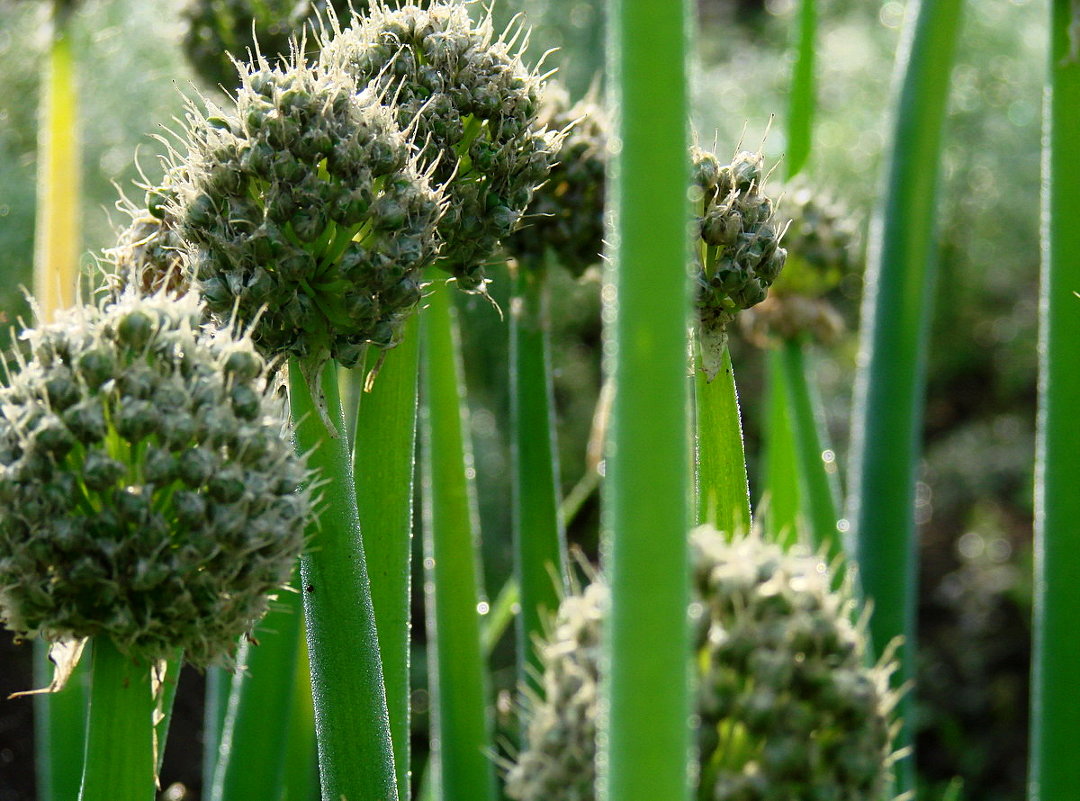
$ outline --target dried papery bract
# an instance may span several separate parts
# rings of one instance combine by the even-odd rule
[[[883,797],[893,756],[891,749],[895,695],[887,686],[895,665],[887,661],[867,667],[865,624],[853,621],[854,602],[848,589],[834,590],[832,572],[821,558],[797,547],[789,552],[754,535],[731,539],[706,526],[692,532],[694,658],[699,761],[695,796],[702,801],[846,799],[850,801],[875,801]],[[594,797],[599,640],[608,602],[608,590],[602,582],[594,582],[581,594],[565,598],[548,638],[541,646],[544,698],[533,696],[526,706],[530,721],[526,742],[507,776],[507,793],[520,801],[592,801]]]
[[[237,75],[232,60],[248,61],[254,53],[260,52],[272,63],[289,57],[293,40],[315,32],[318,28],[318,19],[330,9],[340,16],[348,13],[350,7],[361,13],[367,6],[362,0],[233,0],[188,0],[179,13],[185,26],[183,37],[184,50],[195,73],[209,86],[220,86],[230,91],[238,84]]]
[[[252,333],[256,344],[267,354],[292,356],[315,367],[332,358],[346,366],[354,366],[368,343],[385,348],[396,344],[404,318],[414,311],[421,297],[420,271],[435,255],[434,226],[441,212],[441,198],[417,169],[411,144],[378,94],[360,89],[341,72],[305,66],[299,53],[287,68],[270,68],[265,61],[242,70],[242,84],[229,110],[188,111],[186,157],[176,156],[171,174],[175,189],[165,212],[176,219],[178,232],[190,243],[188,263],[211,312],[220,317],[235,313],[246,323],[259,320]]]
[[[506,253],[525,266],[542,264],[547,253],[575,276],[579,276],[588,268],[600,262],[603,247],[605,186],[608,157],[609,124],[606,113],[598,103],[595,89],[577,103],[572,103],[566,89],[555,80],[549,80],[544,87],[538,125],[563,134],[548,180],[537,188],[520,227],[504,241]]]
[[[700,192],[699,239],[695,239],[698,331],[703,367],[710,381],[719,370],[726,343],[727,328],[738,312],[762,302],[785,264],[786,252],[779,244],[783,231],[775,225],[772,200],[764,194],[764,157],[759,153],[740,151],[729,165],[722,165],[714,155],[694,147],[692,154],[694,184]]]
[[[442,2],[425,9],[409,3],[398,8],[380,0],[372,3],[366,16],[352,18],[351,25],[322,46],[321,62],[349,73],[359,86],[373,85],[393,107],[400,125],[414,129],[423,164],[432,166],[434,184],[446,187],[447,210],[438,227],[443,245],[438,264],[455,276],[461,289],[480,290],[484,285],[484,264],[494,256],[499,242],[516,228],[530,201],[534,188],[545,179],[558,146],[558,135],[536,126],[542,79],[519,58],[526,39],[520,19],[512,23],[513,33],[495,34],[490,14],[475,25],[463,4]]]
[[[226,330],[203,330],[201,304],[191,295],[177,299],[161,293],[143,298],[131,293],[98,306],[76,307],[51,324],[24,331],[15,366],[0,394],[0,611],[6,626],[24,638],[39,635],[51,641],[105,636],[126,654],[150,661],[169,658],[182,648],[188,661],[199,666],[230,662],[238,640],[267,609],[268,597],[280,591],[302,546],[309,495],[297,491],[307,474],[290,445],[279,405],[267,393],[264,362],[248,339]]]

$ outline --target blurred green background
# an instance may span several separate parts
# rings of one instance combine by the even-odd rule
[[[1035,389],[1040,115],[1046,44],[1045,0],[980,0],[968,4],[953,83],[945,153],[941,227],[942,269],[936,303],[918,504],[921,561],[919,682],[916,691],[920,798],[938,799],[957,775],[964,780],[960,798],[999,801],[1022,798],[1026,765],[1032,476]],[[74,23],[80,76],[85,270],[94,272],[94,253],[111,244],[122,218],[113,211],[118,186],[131,193],[136,156],[150,179],[160,174],[156,136],[178,127],[183,95],[198,91],[178,45],[183,31],[176,4],[150,0],[88,0],[77,9]],[[864,232],[880,185],[894,55],[904,11],[901,1],[821,0],[819,7],[818,107],[808,180],[848,208]],[[700,144],[726,156],[761,143],[770,161],[782,159],[795,0],[700,0],[693,126]],[[0,0],[0,62],[5,72],[0,104],[0,345],[7,346],[10,326],[29,313],[20,287],[30,284],[34,216],[37,89],[44,44],[45,2]],[[488,591],[493,597],[510,571],[508,412],[505,323],[490,303],[461,297]],[[598,272],[577,282],[556,273],[554,292],[556,390],[563,483],[568,492],[586,472],[586,445],[600,385]],[[549,60],[578,97],[602,70],[603,17],[601,0],[501,0],[495,14],[504,19],[523,7],[534,27],[531,54],[561,48]],[[834,447],[843,466],[861,284],[856,278],[845,283],[843,311],[850,333],[828,353],[818,353],[816,373]],[[0,801],[32,799],[29,700],[0,701]],[[199,676],[191,675],[182,690],[173,743],[191,743],[168,754],[161,786],[181,781],[198,798]],[[737,339],[733,344],[753,472],[762,410],[761,352]],[[29,686],[29,649],[0,634],[0,697]],[[594,496],[571,527],[571,537],[588,552],[595,550],[597,508]],[[493,296],[506,308],[506,275],[494,269]]]

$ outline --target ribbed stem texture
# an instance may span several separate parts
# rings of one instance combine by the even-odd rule
[[[349,449],[342,433],[345,429],[333,363],[321,368],[321,382],[328,417],[337,431],[328,432],[297,362],[289,364],[290,399],[298,446],[321,484],[318,520],[311,528],[309,544],[301,559],[301,576],[317,730],[323,801],[360,800],[397,801],[396,780],[379,649],[357,509]]]
[[[383,354],[385,359],[369,392],[360,392],[354,442],[354,468],[358,507],[364,538],[383,669],[400,798],[409,798],[409,721],[410,573],[419,361],[419,320],[415,314],[405,325],[402,342],[390,351],[369,354],[368,366],[372,368]],[[360,371],[354,371],[355,381],[359,381]]]
[[[688,260],[689,183],[686,70],[689,13],[687,2],[657,3],[652,0],[614,0],[609,3],[609,56],[613,74],[611,106],[621,114],[614,136],[614,182],[609,196],[614,204],[614,229],[610,233],[612,267],[603,290],[607,372],[614,377],[615,394],[606,462],[608,482],[604,519],[605,565],[612,587],[611,616],[606,630],[603,689],[608,717],[600,736],[600,797],[621,801],[672,801],[689,796],[688,589],[689,465],[687,351],[689,301]]]
[[[510,325],[511,422],[513,441],[513,505],[515,560],[515,575],[518,581],[520,610],[517,626],[517,645],[519,680],[535,687],[535,677],[542,666],[534,648],[535,638],[544,633],[545,622],[552,619],[565,592],[566,560],[565,538],[559,515],[558,467],[555,445],[554,410],[549,337],[549,318],[546,270],[538,265],[514,268],[514,295],[511,302]]]
[[[1037,440],[1035,514],[1035,596],[1030,801],[1049,801],[1074,796],[1080,784],[1080,764],[1073,747],[1080,735],[1080,707],[1068,690],[1076,685],[1080,653],[1080,609],[1075,594],[1080,582],[1080,543],[1076,525],[1080,517],[1080,427],[1075,420],[1080,403],[1080,299],[1074,293],[1080,290],[1080,145],[1076,134],[1080,121],[1080,69],[1075,40],[1080,14],[1075,2],[1055,0],[1052,4],[1049,101],[1044,122],[1044,225],[1040,331],[1039,422]]]
[[[791,412],[782,355],[780,349],[770,349],[767,356],[768,363],[766,404],[768,418],[762,430],[764,469],[763,501],[764,523],[767,536],[773,541],[789,544],[796,540],[801,503],[798,459],[791,416]]]
[[[155,769],[153,745],[153,715],[154,707],[151,683],[151,665],[145,661],[137,662],[121,654],[108,637],[95,637],[92,643],[91,693],[83,776],[78,801],[152,801],[155,797]]]
[[[910,4],[897,63],[899,90],[894,115],[891,152],[883,201],[871,233],[860,336],[860,355],[853,412],[848,519],[857,544],[855,550],[865,594],[875,607],[870,630],[877,649],[903,634],[897,682],[909,679],[914,675],[916,572],[914,494],[922,418],[930,305],[935,283],[936,241],[939,156],[948,89],[963,0],[927,0]],[[898,746],[911,744],[911,693],[900,706],[905,725]],[[901,791],[911,787],[914,759],[907,759],[901,772]]]
[[[424,549],[426,580],[432,588],[427,596],[429,657],[435,727],[433,735],[439,739],[437,797],[445,801],[492,801],[495,797],[494,764],[490,758],[492,723],[488,707],[488,690],[480,637],[477,552],[477,522],[469,475],[473,468],[465,437],[462,367],[450,293],[454,288],[437,281],[422,317],[422,451],[424,514]]]

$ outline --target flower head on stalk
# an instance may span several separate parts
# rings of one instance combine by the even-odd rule
[[[489,12],[479,24],[473,23],[464,4],[440,1],[425,8],[410,3],[395,7],[381,0],[373,0],[366,16],[353,17],[350,26],[342,30],[334,20],[335,36],[323,46],[320,57],[324,66],[349,73],[359,86],[371,85],[393,104],[393,111],[401,125],[415,125],[417,143],[421,145],[421,162],[432,166],[434,183],[444,187],[448,204],[438,229],[442,247],[437,264],[453,274],[462,289],[483,291],[484,266],[495,255],[499,242],[516,228],[538,185],[546,178],[558,147],[558,134],[537,126],[542,77],[525,66],[520,56],[528,41],[519,18],[501,35],[496,35]]]
[[[229,329],[203,328],[203,309],[193,294],[177,298],[162,291],[144,297],[133,291],[97,305],[72,308],[53,323],[24,331],[0,394],[0,618],[16,635],[58,641],[108,635],[124,653],[156,661],[183,649],[187,660],[199,666],[230,661],[239,636],[250,629],[288,579],[302,543],[310,496],[299,489],[307,476],[288,439],[282,411],[268,391],[265,364],[248,337]]]

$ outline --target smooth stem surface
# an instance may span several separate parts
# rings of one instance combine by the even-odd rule
[[[292,697],[298,654],[298,638],[303,619],[302,600],[297,592],[281,591],[270,612],[258,625],[254,634],[255,641],[244,640],[237,655],[238,669],[233,675],[219,748],[219,755],[209,796],[212,801],[229,801],[233,799],[274,797],[282,783],[289,729],[290,707],[284,700]]]
[[[806,163],[811,149],[813,116],[815,102],[814,77],[816,18],[815,0],[801,0],[793,54],[794,58],[788,116],[788,139],[786,152],[787,178],[792,178],[802,170]]]
[[[1035,593],[1030,800],[1045,801],[1074,797],[1080,784],[1080,760],[1076,759],[1075,744],[1080,736],[1080,707],[1070,689],[1076,686],[1080,657],[1080,608],[1075,599],[1080,582],[1080,539],[1076,521],[1080,520],[1080,430],[1076,418],[1080,403],[1080,300],[1075,293],[1080,290],[1080,199],[1080,65],[1076,48],[1080,9],[1068,0],[1054,0],[1052,7],[1050,62],[1050,95],[1044,122],[1044,223],[1040,334],[1039,424],[1037,438],[1035,514]]]
[[[211,667],[206,672],[204,710],[202,776],[204,788],[212,788],[214,776],[219,756],[219,751],[231,687],[231,677],[223,668]]]
[[[879,650],[899,635],[905,638],[899,652],[901,668],[894,677],[898,684],[914,677],[915,607],[917,584],[914,509],[915,478],[919,460],[930,308],[935,282],[936,238],[939,156],[948,89],[963,0],[925,0],[910,4],[897,64],[900,81],[883,206],[875,217],[869,249],[852,426],[851,471],[848,518],[856,542],[855,553],[865,594],[875,606],[869,629]],[[905,725],[896,746],[911,745],[912,693],[907,693],[899,708]],[[900,763],[900,792],[913,786],[914,758]]]
[[[307,647],[303,631],[299,631],[296,669],[290,702],[290,715],[281,801],[311,801],[318,795],[318,764],[314,713]]]
[[[798,462],[801,505],[813,544],[818,549],[823,549],[830,560],[841,554],[842,550],[838,528],[837,495],[834,485],[835,457],[830,450],[831,460],[826,461],[826,452],[819,434],[820,424],[808,378],[807,346],[795,339],[784,342],[776,353],[783,373],[783,387],[788,395],[788,407]]]
[[[356,504],[350,452],[346,440],[337,434],[346,430],[339,399],[335,365],[323,365],[320,378],[328,416],[337,430],[331,435],[319,414],[297,362],[289,362],[290,401],[298,451],[305,456],[319,486],[318,520],[310,526],[310,543],[301,558],[301,577],[314,702],[323,801],[397,801],[396,779],[377,635]]]
[[[77,797],[82,777],[82,763],[85,740],[89,676],[89,655],[85,654],[76,667],[63,689],[53,693],[37,693],[33,698],[35,725],[35,761],[38,797],[43,801],[63,801]],[[54,667],[49,658],[49,644],[38,638],[33,645],[34,687],[47,688],[53,680]]]
[[[513,485],[514,567],[520,596],[516,637],[519,684],[539,689],[536,679],[543,669],[535,649],[535,639],[543,635],[546,623],[552,619],[566,591],[566,544],[559,512],[559,481],[555,441],[554,406],[549,337],[548,293],[545,266],[538,264],[511,265],[514,286],[510,315],[510,360]]]
[[[391,351],[369,353],[369,370],[385,352],[385,360],[369,393],[356,386],[360,396],[354,436],[354,471],[358,507],[365,546],[385,684],[400,798],[409,798],[409,774],[410,562],[412,535],[419,345],[418,314],[407,321],[401,343]],[[354,371],[353,384],[362,383],[362,371]]]
[[[606,451],[607,476],[603,530],[605,567],[611,583],[611,607],[605,631],[601,682],[608,717],[599,741],[600,797],[618,801],[673,801],[689,797],[688,758],[690,751],[687,612],[689,579],[687,537],[690,519],[689,389],[686,375],[689,302],[688,262],[689,180],[686,59],[689,16],[688,3],[647,0],[614,0],[608,4],[612,105],[621,111],[612,146],[614,179],[609,196],[614,205],[611,262],[603,289],[606,367],[615,387],[611,426]]]
[[[83,775],[78,801],[152,801],[155,797],[155,767],[153,741],[153,723],[154,703],[151,684],[151,665],[147,662],[136,662],[120,653],[108,637],[98,636],[92,641],[91,691]]]
[[[697,522],[710,524],[729,535],[748,532],[751,524],[751,512],[738,398],[729,351],[725,347],[720,371],[712,382],[708,382],[702,369],[695,370],[696,404]]]
[[[492,801],[495,797],[494,763],[490,758],[492,724],[488,708],[488,688],[481,647],[478,585],[478,526],[470,482],[471,456],[465,439],[463,383],[458,339],[450,294],[454,288],[436,279],[421,321],[423,355],[422,382],[422,447],[425,579],[433,587],[428,595],[429,669],[434,717],[433,736],[439,740],[438,776],[431,777],[438,789],[436,796],[444,801]]]
[[[80,205],[81,164],[77,121],[78,117],[77,90],[71,30],[70,3],[55,0],[52,12],[49,49],[40,98],[41,107],[38,149],[37,202],[34,251],[34,295],[44,321],[51,320],[55,312],[74,304],[81,244]]]
[[[780,351],[771,348],[767,354],[768,368],[766,390],[767,422],[762,431],[765,475],[763,509],[759,505],[759,517],[763,510],[766,534],[773,541],[789,545],[796,542],[800,517],[800,494],[799,465],[791,418],[789,396]]]

